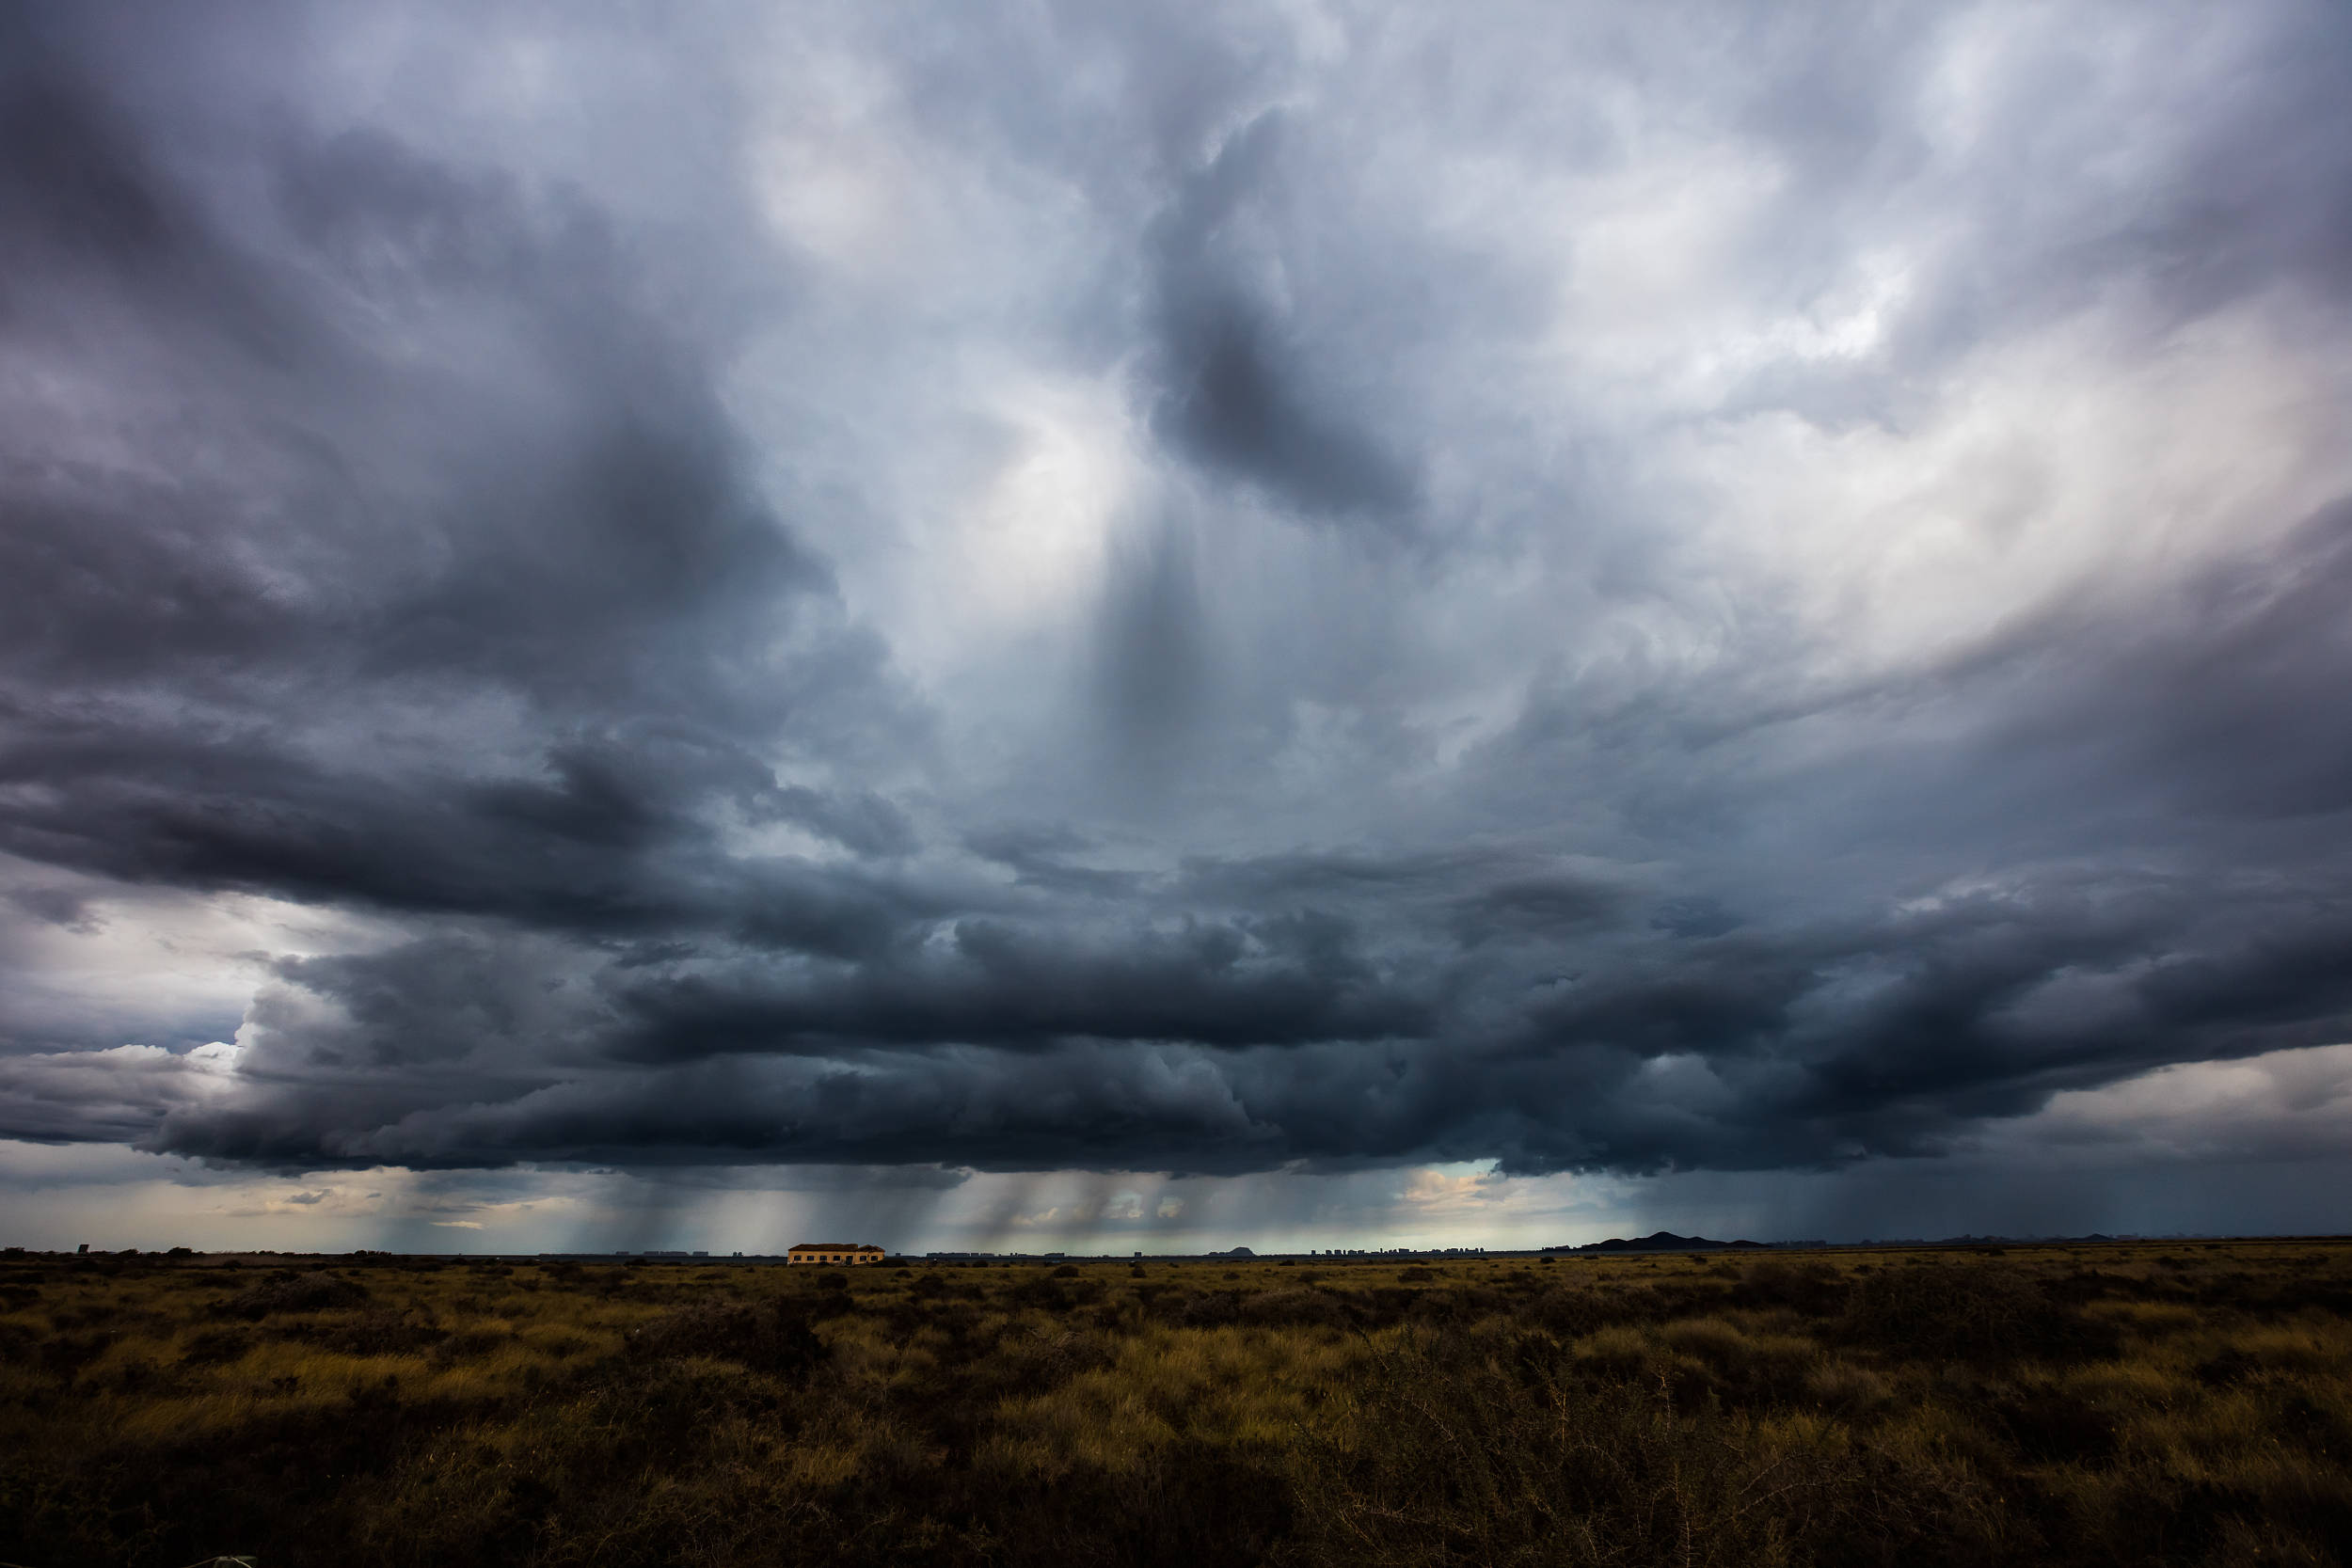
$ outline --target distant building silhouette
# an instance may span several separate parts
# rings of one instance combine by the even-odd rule
[[[838,1264],[854,1265],[882,1263],[886,1256],[885,1250],[878,1244],[829,1243],[802,1243],[791,1246],[787,1255],[787,1264]]]

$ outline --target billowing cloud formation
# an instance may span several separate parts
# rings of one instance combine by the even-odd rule
[[[1800,1167],[1956,1148],[1992,1121],[2154,1070],[2352,1038],[2352,448],[2351,24],[2339,7],[1847,8],[1827,12],[1035,8],[926,18],[725,8],[674,21],[516,7],[73,8],[0,39],[0,817],[9,988],[0,1136],[110,1143],[297,1171],[576,1162],[1237,1173],[1495,1159],[1504,1173]]]

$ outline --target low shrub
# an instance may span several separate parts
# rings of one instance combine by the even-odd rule
[[[720,1303],[693,1307],[667,1314],[630,1332],[627,1341],[632,1353],[650,1357],[707,1356],[733,1361],[772,1376],[797,1376],[823,1362],[830,1352],[812,1327],[808,1314],[785,1300],[771,1299],[753,1304]]]
[[[2063,1360],[2112,1355],[2119,1345],[2117,1331],[2052,1298],[2040,1282],[2022,1270],[2003,1263],[1931,1263],[1877,1273],[1856,1286],[1850,1298],[1839,1327],[1848,1341],[1922,1359],[2000,1365],[2023,1359]]]
[[[2352,1327],[2307,1300],[2352,1276],[2352,1248],[2245,1244],[2162,1272],[2122,1251],[1755,1258],[1724,1278],[1713,1259],[1587,1259],[1549,1271],[1470,1263],[1408,1281],[1389,1262],[1333,1260],[1327,1272],[1230,1259],[1129,1274],[1051,1264],[816,1277],[814,1271],[422,1268],[371,1258],[361,1296],[338,1269],[191,1270],[157,1259],[58,1266],[37,1281],[0,1260],[0,1285],[39,1298],[0,1322],[0,1560],[167,1568],[232,1551],[277,1564],[555,1568],[669,1564],[1215,1565],[1776,1564],[1881,1568],[1990,1563],[2329,1564],[2352,1530]]]
[[[361,1307],[372,1298],[369,1290],[359,1283],[321,1271],[295,1274],[290,1271],[259,1283],[219,1304],[220,1315],[255,1321],[276,1313],[304,1313]]]
[[[1733,1293],[1733,1301],[1749,1307],[1782,1307],[1815,1317],[1833,1316],[1844,1307],[1851,1287],[1839,1270],[1824,1260],[1767,1258],[1748,1265]]]
[[[230,1364],[240,1360],[253,1350],[257,1342],[255,1336],[248,1331],[236,1329],[211,1329],[199,1331],[189,1337],[182,1348],[179,1363],[184,1366],[211,1366]]]

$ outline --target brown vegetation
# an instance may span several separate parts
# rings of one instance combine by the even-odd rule
[[[809,1271],[727,1265],[503,1265],[374,1258],[275,1266],[173,1259],[12,1259],[0,1264],[0,1560],[29,1565],[171,1564],[233,1551],[276,1568],[303,1564],[960,1563],[1418,1564],[2336,1563],[2352,1532],[2352,1247],[2254,1243],[2032,1249],[1386,1264],[1371,1260]]]

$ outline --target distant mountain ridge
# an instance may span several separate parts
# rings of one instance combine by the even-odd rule
[[[1766,1249],[1769,1244],[1747,1240],[1724,1242],[1699,1237],[1688,1237],[1661,1230],[1646,1237],[1635,1239],[1616,1238],[1578,1246],[1557,1246],[1542,1248],[1541,1252],[1558,1254],[1581,1254],[1644,1252],[1675,1252]]]

